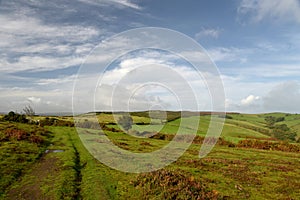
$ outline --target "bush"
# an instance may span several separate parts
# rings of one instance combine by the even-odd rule
[[[284,121],[285,119],[285,117],[277,117],[277,118],[273,116],[266,116],[265,119],[266,122],[268,127],[271,128],[273,127],[275,123]]]
[[[133,119],[130,117],[132,116],[126,115],[123,116],[118,119],[118,123],[125,131],[129,131],[127,130],[131,129],[133,123]]]
[[[94,122],[86,120],[85,121],[77,123],[76,124],[77,127],[84,128],[100,130],[114,132],[123,132],[120,130],[116,129],[112,127],[108,127],[106,124],[102,123]]]
[[[63,120],[58,120],[60,119],[46,117],[45,119],[41,120],[40,121],[40,126],[63,126],[74,127],[74,122]]]
[[[250,140],[241,140],[237,145],[237,147],[253,148],[257,149],[270,150],[275,150],[289,152],[300,152],[300,146],[298,145],[290,144],[286,142],[272,142],[268,141]]]
[[[282,124],[278,125],[275,125],[272,130],[272,135],[276,138],[282,140],[296,141],[297,134],[290,129],[286,124]]]
[[[196,180],[195,177],[188,173],[180,170],[173,171],[164,169],[157,171],[153,172],[139,175],[135,181],[132,181],[132,184],[137,188],[142,190],[143,199],[153,199],[154,196],[156,200],[157,199],[180,199],[184,200],[189,199],[217,199],[221,198],[220,194],[217,191],[208,189],[205,184],[199,180]]]
[[[45,142],[44,136],[49,136],[49,132],[45,130],[40,128],[32,130],[29,132],[26,131],[22,129],[20,129],[16,127],[10,127],[12,128],[7,128],[4,132],[4,134],[1,134],[0,141],[27,141],[38,144],[41,144]]]
[[[217,117],[222,118],[229,119],[233,119],[233,117],[229,115],[225,114],[227,115],[220,115]]]
[[[26,133],[26,131],[14,128],[12,128],[14,129],[10,128],[6,130],[5,133],[5,138],[9,140],[12,139],[14,140],[15,139],[19,141],[19,140],[23,140],[27,138],[30,135]]]
[[[12,111],[11,110],[8,114],[3,117],[3,120],[7,121],[16,122],[24,123],[28,123],[28,118],[27,120],[25,115],[16,113]]]

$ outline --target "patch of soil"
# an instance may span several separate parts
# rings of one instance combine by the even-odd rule
[[[25,175],[20,178],[17,188],[12,188],[7,194],[6,199],[13,199],[11,200],[19,199],[26,200],[39,199],[48,200],[55,199],[55,194],[52,192],[55,188],[55,182],[56,177],[58,177],[60,169],[60,163],[59,159],[49,154],[45,154],[32,168],[32,169],[28,171]],[[42,189],[44,185],[44,192]]]

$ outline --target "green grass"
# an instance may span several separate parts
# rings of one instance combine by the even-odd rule
[[[32,163],[39,159],[43,152],[44,152],[47,145],[47,136],[41,136],[47,132],[43,129],[33,126],[25,124],[12,123],[4,122],[0,122],[0,176],[0,199],[4,194],[6,189],[20,177],[26,169],[31,167]],[[45,140],[43,144],[39,144],[31,142],[26,138],[19,141],[15,138],[10,138],[6,136],[6,130],[12,129],[24,131],[28,135],[36,135]],[[52,135],[48,135],[49,138]]]
[[[204,182],[210,190],[214,190],[223,196],[228,196],[232,199],[270,199],[274,198],[276,199],[286,197],[297,198],[299,194],[298,192],[299,175],[300,169],[298,169],[300,156],[298,153],[290,153],[275,151],[258,150],[254,149],[233,148],[229,148],[225,146],[216,146],[209,156],[201,160],[198,157],[198,152],[200,148],[200,145],[192,145],[188,151],[175,163],[167,167],[167,169],[182,170],[192,174]],[[142,148],[137,148],[142,145],[135,138],[133,142],[127,142],[127,150],[144,152]],[[112,140],[120,142],[127,138],[130,141],[131,136],[119,133],[114,135]],[[295,183],[286,188],[285,186],[290,182]],[[134,191],[126,189],[129,194]],[[289,179],[286,179],[287,171],[289,175]],[[237,187],[243,188],[240,190],[235,188]],[[151,141],[155,144],[157,141]],[[279,184],[282,188],[279,190]],[[122,186],[126,188],[126,184]],[[114,133],[106,133],[110,134]]]
[[[39,160],[40,154],[44,149],[24,141],[8,142],[1,142],[0,154],[4,161],[0,161],[1,172],[0,183],[7,188],[2,192],[2,199],[9,199],[20,198],[29,195],[27,199],[39,199],[43,198],[54,199],[162,199],[167,198],[171,199],[172,190],[180,190],[173,186],[170,180],[182,185],[185,189],[179,192],[183,199],[187,198],[186,190],[190,188],[185,186],[190,184],[204,191],[203,195],[211,195],[226,199],[300,199],[300,154],[281,151],[267,150],[261,150],[252,148],[230,147],[226,144],[216,145],[210,154],[203,159],[199,159],[200,144],[192,144],[186,152],[178,160],[157,173],[134,174],[117,171],[106,166],[94,158],[87,150],[81,141],[75,128],[67,127],[51,126],[46,128],[51,132],[50,144],[46,149],[51,150],[63,150],[63,152],[55,153],[51,152],[43,155]],[[263,140],[270,138],[254,128],[268,129],[263,118],[274,113],[257,115],[239,114],[230,114],[234,119],[227,119],[223,129],[221,137],[226,140],[237,144],[240,140],[251,139]],[[86,133],[80,136],[85,140],[101,139],[104,133],[116,145],[125,150],[137,153],[155,151],[168,144],[169,140],[136,137],[122,132],[114,132],[89,129],[80,129]],[[199,126],[194,127],[199,118],[193,116],[183,119],[179,119],[160,125],[133,125],[134,129],[140,131],[160,132],[168,135],[177,133],[181,120],[185,121],[182,130],[185,134],[196,132],[198,136],[205,136],[210,120],[210,116],[201,116]],[[288,115],[282,123],[286,123],[290,127],[297,127],[300,120],[297,115]],[[97,115],[103,122],[108,123],[112,121],[112,116],[106,113]],[[134,122],[148,122],[151,120],[144,116],[134,116]],[[19,128],[29,131],[33,125],[16,124]],[[4,131],[11,123],[0,123],[0,131]],[[164,187],[156,183],[154,178],[159,178]],[[284,116],[287,114],[275,113],[274,116]],[[17,160],[23,160],[22,164],[14,162]],[[117,125],[107,125],[111,127],[118,128]],[[182,177],[182,181],[177,180],[176,177]],[[22,173],[17,172],[20,166]],[[201,183],[201,188],[197,183]],[[18,153],[14,152],[16,148]]]

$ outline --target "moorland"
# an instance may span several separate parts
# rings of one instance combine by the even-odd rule
[[[120,126],[117,120],[123,117],[123,113],[100,112],[83,114],[77,126],[85,130],[86,136],[100,137],[104,134],[116,145],[125,150],[133,152],[151,152],[161,148],[169,143],[177,132],[183,118],[192,124],[199,119],[199,126],[195,128],[187,123],[180,129],[187,134],[192,133],[197,134],[192,144],[184,154],[176,161],[160,170],[147,173],[126,173],[111,168],[101,163],[88,152],[81,140],[74,125],[73,116],[28,116],[11,112],[0,117],[0,199],[300,199],[300,114],[278,113],[250,114],[237,113],[185,112],[167,112],[165,120],[160,118],[162,111],[152,112],[151,116],[146,112],[131,112],[129,126],[124,129],[125,125]],[[199,150],[207,131],[210,120],[225,120],[222,133],[212,151],[204,158],[199,159]],[[149,137],[136,137],[131,134],[151,133]],[[92,116],[96,116],[96,122]]]

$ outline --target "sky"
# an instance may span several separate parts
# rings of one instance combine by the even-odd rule
[[[136,110],[150,109],[185,110],[217,110],[212,105],[212,94],[205,81],[212,82],[216,74],[210,74],[204,71],[197,73],[184,58],[161,49],[145,49],[129,52],[125,55],[114,55],[112,63],[104,70],[101,59],[109,57],[111,49],[121,49],[136,48],[149,43],[139,41],[135,38],[118,37],[112,42],[108,38],[132,29],[150,27],[158,27],[184,34],[200,45],[206,61],[210,59],[210,66],[217,68],[224,87],[224,104],[227,111],[251,113],[276,112],[300,113],[300,0],[230,0],[226,1],[210,0],[182,0],[69,0],[0,0],[0,108],[0,112],[16,111],[21,112],[26,105],[31,105],[37,113],[62,112],[72,112],[74,107],[74,99],[79,103],[81,112],[87,112],[94,108],[98,110],[111,110],[113,105],[115,110],[129,109]],[[104,51],[104,42],[108,40],[109,50]],[[93,71],[86,70],[94,60]],[[201,60],[201,55],[195,54],[196,59]],[[89,102],[94,106],[86,106]],[[198,107],[194,108],[195,101]]]

